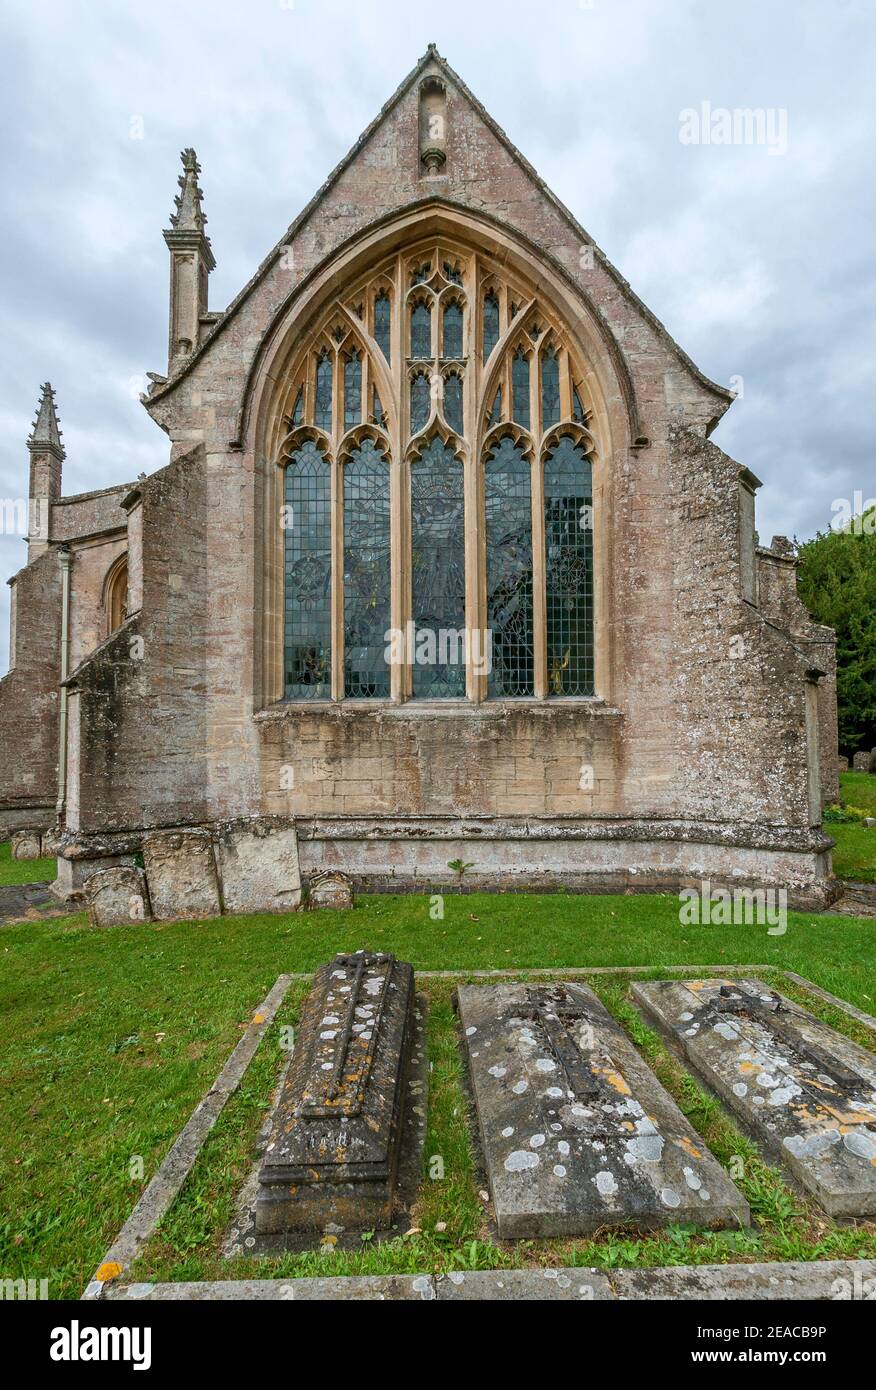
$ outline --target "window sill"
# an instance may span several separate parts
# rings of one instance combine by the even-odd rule
[[[542,699],[531,697],[494,698],[478,703],[463,699],[412,699],[399,703],[385,699],[303,700],[280,701],[255,712],[253,721],[261,723],[278,722],[304,714],[341,717],[347,712],[353,714],[370,713],[393,718],[410,718],[443,716],[448,718],[487,717],[500,717],[509,711],[549,712],[575,708],[596,715],[620,717],[623,712],[595,696],[555,696]]]

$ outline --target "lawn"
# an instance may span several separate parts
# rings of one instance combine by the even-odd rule
[[[56,858],[43,858],[27,860],[12,860],[10,843],[0,843],[0,886],[15,885],[54,881],[56,877]]]
[[[833,854],[833,869],[837,877],[864,882],[876,882],[876,828],[866,828],[858,823],[833,823],[825,824],[826,831],[837,842]],[[840,773],[841,805],[860,808],[876,818],[876,775],[858,772]]]
[[[419,969],[540,968],[563,966],[758,963],[794,970],[874,1013],[876,922],[790,912],[785,936],[769,936],[764,927],[681,927],[674,896],[446,895],[444,920],[431,920],[428,897],[364,897],[355,910],[89,930],[81,916],[0,928],[0,1278],[48,1277],[53,1297],[77,1297],[140,1193],[279,973],[308,971],[338,951],[366,947],[394,951]],[[472,1165],[448,985],[433,980],[430,1037],[433,1065],[429,1152],[448,1156],[446,1183],[430,1186],[417,1219],[425,1234],[354,1255],[301,1257],[297,1272],[316,1261],[380,1261],[382,1267],[444,1268],[511,1258],[487,1239]],[[235,1178],[245,1166],[277,1065],[277,1031],[300,1003],[300,990],[290,997],[167,1221],[150,1259],[155,1270],[209,1269]],[[830,1251],[874,1253],[871,1230],[837,1233],[801,1207],[752,1152],[745,1169],[764,1209],[773,1211],[758,1237],[758,1249],[812,1258]],[[672,1251],[685,1260],[724,1248],[730,1258],[751,1257],[744,1235],[736,1245],[682,1231],[626,1245],[616,1238],[600,1245],[599,1262],[661,1261]],[[718,1108],[680,1074],[673,1080],[690,1118],[723,1158],[750,1154]],[[667,1079],[674,1066],[627,1003],[624,983],[601,980],[598,986]],[[589,1241],[559,1252],[564,1258],[595,1262]],[[434,1225],[448,1221],[439,1241]]]

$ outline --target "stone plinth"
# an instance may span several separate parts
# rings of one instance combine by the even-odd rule
[[[255,1229],[258,1234],[294,1233],[315,1234],[386,1229],[392,1219],[404,1116],[404,1098],[414,1024],[414,978],[412,968],[389,955],[360,954],[338,956],[318,970],[301,1016],[292,1062],[283,1086],[259,1176]]]
[[[749,1224],[747,1203],[593,992],[583,985],[534,986],[503,984],[489,987],[465,986],[459,989],[459,1015],[467,1051],[483,1149],[499,1233],[502,1238],[573,1236],[626,1224],[648,1229],[685,1221],[712,1227]]]
[[[207,831],[177,831],[148,833],[143,840],[143,853],[153,914],[157,920],[209,918],[219,916],[221,909],[212,838]]]
[[[780,1162],[833,1218],[871,1217],[876,1215],[876,1057],[757,980],[700,980],[635,982],[631,990],[638,1004],[692,1069],[722,1098],[771,1158]]]
[[[134,867],[115,867],[99,870],[86,880],[85,889],[90,925],[97,927],[113,926],[145,921],[151,918],[145,874],[141,869]]]

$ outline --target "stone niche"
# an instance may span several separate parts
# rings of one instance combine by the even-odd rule
[[[255,1211],[255,1233],[307,1235],[388,1229],[392,1222],[404,1124],[405,1100],[414,1031],[414,976],[412,968],[391,955],[362,953],[337,956],[316,972],[313,987],[303,1008],[292,1060],[281,1090],[259,1174]]]
[[[805,1191],[833,1218],[876,1217],[876,1057],[756,979],[724,980],[689,980],[635,982],[631,992],[642,1010],[695,1073],[726,1103],[771,1159],[780,1162]]]
[[[749,1206],[594,993],[583,984],[461,986],[458,1002],[483,1151],[500,1238],[533,1238],[583,1235],[600,1228],[630,1225],[648,1229],[685,1221],[708,1227],[749,1225]]]

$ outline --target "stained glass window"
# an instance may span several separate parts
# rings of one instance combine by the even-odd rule
[[[344,419],[345,429],[349,429],[361,422],[362,363],[358,351],[354,348],[345,362],[344,371]]]
[[[389,697],[390,692],[390,667],[386,658],[390,624],[390,495],[389,466],[378,447],[370,440],[365,440],[344,466],[344,626],[345,630],[344,689],[346,696],[357,698]]]
[[[415,434],[422,430],[428,422],[430,416],[431,402],[431,393],[429,377],[421,372],[416,375],[411,383],[411,433]]]
[[[316,374],[315,421],[316,426],[327,431],[332,431],[333,364],[329,353],[324,350],[317,361]]]
[[[573,418],[578,422],[582,424],[586,422],[586,413],[582,404],[577,388],[573,388]]]
[[[299,390],[292,413],[291,422],[293,426],[298,426],[303,423],[303,390]]]
[[[594,691],[593,612],[593,543],[592,466],[583,449],[570,438],[563,437],[546,461],[544,469],[547,623],[547,665],[549,694],[555,696],[590,696]]]
[[[460,269],[445,261],[443,264],[443,271],[445,279],[449,282],[460,285],[462,284],[462,274]]]
[[[305,441],[293,455],[285,471],[285,501],[292,523],[285,533],[285,575],[284,692],[287,699],[328,699],[331,693],[331,484],[329,463],[312,441]]]
[[[530,364],[529,359],[522,349],[518,349],[512,361],[512,377],[513,419],[524,428],[529,428],[530,422]]]
[[[499,321],[499,298],[491,292],[485,296],[483,310],[483,356],[486,361],[499,339],[500,332]]]
[[[443,325],[443,347],[442,354],[444,358],[460,358],[463,354],[463,315],[461,306],[455,302],[451,302],[444,308]]]
[[[492,426],[500,422],[502,418],[502,389],[501,385],[497,390],[493,403],[488,422],[488,426]]]
[[[460,698],[465,696],[465,572],[463,467],[453,451],[434,438],[411,466],[412,615],[414,624],[413,694],[425,698]]]
[[[459,435],[463,435],[463,386],[462,379],[454,372],[444,380],[444,414],[449,427]]]
[[[377,295],[374,305],[374,336],[387,362],[391,362],[391,302],[387,293],[383,291]]]
[[[424,302],[420,302],[414,307],[411,317],[411,356],[416,359],[431,358],[432,354],[431,339],[431,310],[429,305]]]
[[[488,689],[491,696],[532,696],[534,691],[533,569],[531,494],[531,470],[523,450],[508,437],[504,437],[485,465],[486,556],[487,566],[487,629],[491,636],[491,668],[488,679]]]
[[[378,426],[385,427],[385,417],[382,405],[376,386],[373,390],[373,415],[374,421]]]
[[[560,379],[559,364],[554,348],[550,347],[543,356],[541,365],[542,377],[542,425],[545,430],[559,422],[561,416],[560,397]]]

